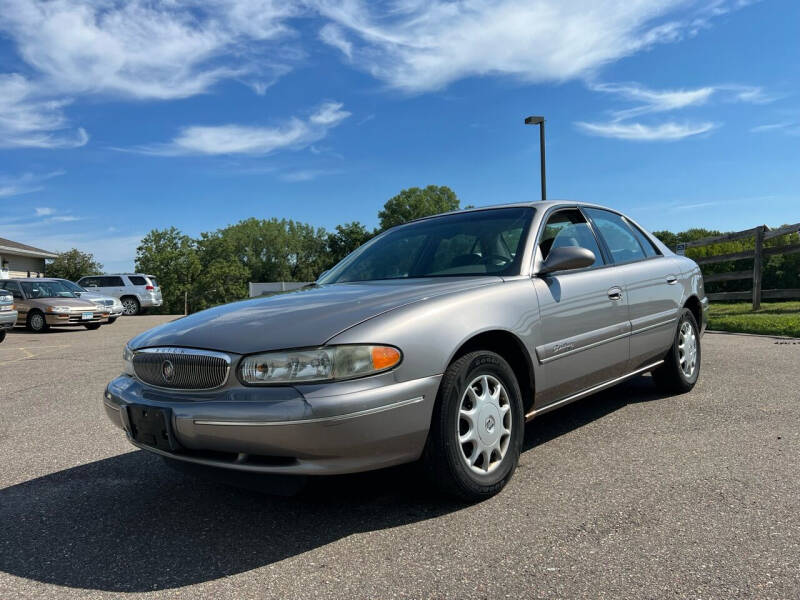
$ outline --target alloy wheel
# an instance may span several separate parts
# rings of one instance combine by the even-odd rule
[[[125,315],[135,315],[138,309],[138,303],[133,299],[127,298],[122,301],[123,306]]]
[[[508,450],[511,439],[512,417],[508,392],[498,379],[490,375],[481,375],[473,380],[467,387],[462,396],[457,417],[457,435],[462,458],[471,470],[480,474],[489,474],[500,465]]]
[[[690,379],[694,373],[697,363],[697,339],[694,328],[689,321],[684,321],[681,326],[679,333],[678,346],[679,362],[681,371],[686,378]]]

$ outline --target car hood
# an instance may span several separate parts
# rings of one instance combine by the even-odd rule
[[[275,296],[242,301],[213,308],[161,325],[138,336],[128,343],[132,349],[157,346],[175,346],[217,350],[241,354],[290,348],[320,346],[337,334],[372,317],[410,303],[422,301],[431,297],[501,282],[500,277],[472,277],[466,278],[395,280],[323,285]],[[391,340],[373,340],[387,343]]]
[[[79,298],[32,298],[26,300],[27,303],[38,308],[45,308],[49,306],[65,307],[69,307],[72,309],[88,309],[95,310],[95,303]]]

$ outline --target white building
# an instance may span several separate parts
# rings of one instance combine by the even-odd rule
[[[56,258],[57,254],[6,239],[0,237],[0,278],[45,277],[45,260]]]

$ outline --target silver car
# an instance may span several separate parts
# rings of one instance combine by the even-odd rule
[[[95,303],[101,310],[105,310],[109,312],[107,323],[112,325],[124,312],[124,307],[118,298],[114,298],[97,293],[89,291],[73,282],[61,278],[55,280],[59,281],[78,297]]]
[[[7,331],[10,331],[15,325],[18,318],[18,313],[15,309],[13,295],[0,287],[0,342],[4,341]]]
[[[163,302],[161,290],[154,276],[138,273],[119,273],[84,277],[78,280],[77,285],[97,293],[119,299],[123,306],[125,315],[135,315],[150,307],[160,307]]]
[[[132,339],[124,350],[125,373],[108,384],[103,403],[109,418],[125,431],[132,444],[174,460],[250,472],[315,475],[356,472],[420,460],[431,482],[447,492],[474,501],[502,490],[516,468],[527,420],[640,374],[652,371],[654,383],[673,393],[687,392],[695,385],[700,371],[700,337],[706,325],[708,304],[699,267],[690,259],[678,256],[624,215],[601,206],[564,202],[538,202],[468,210],[422,219],[386,231],[356,250],[305,290],[216,307],[155,328]]]

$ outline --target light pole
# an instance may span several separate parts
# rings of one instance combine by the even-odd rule
[[[546,201],[546,180],[545,157],[545,119],[541,116],[529,116],[524,121],[526,125],[540,125],[540,150],[541,172],[541,199]]]

